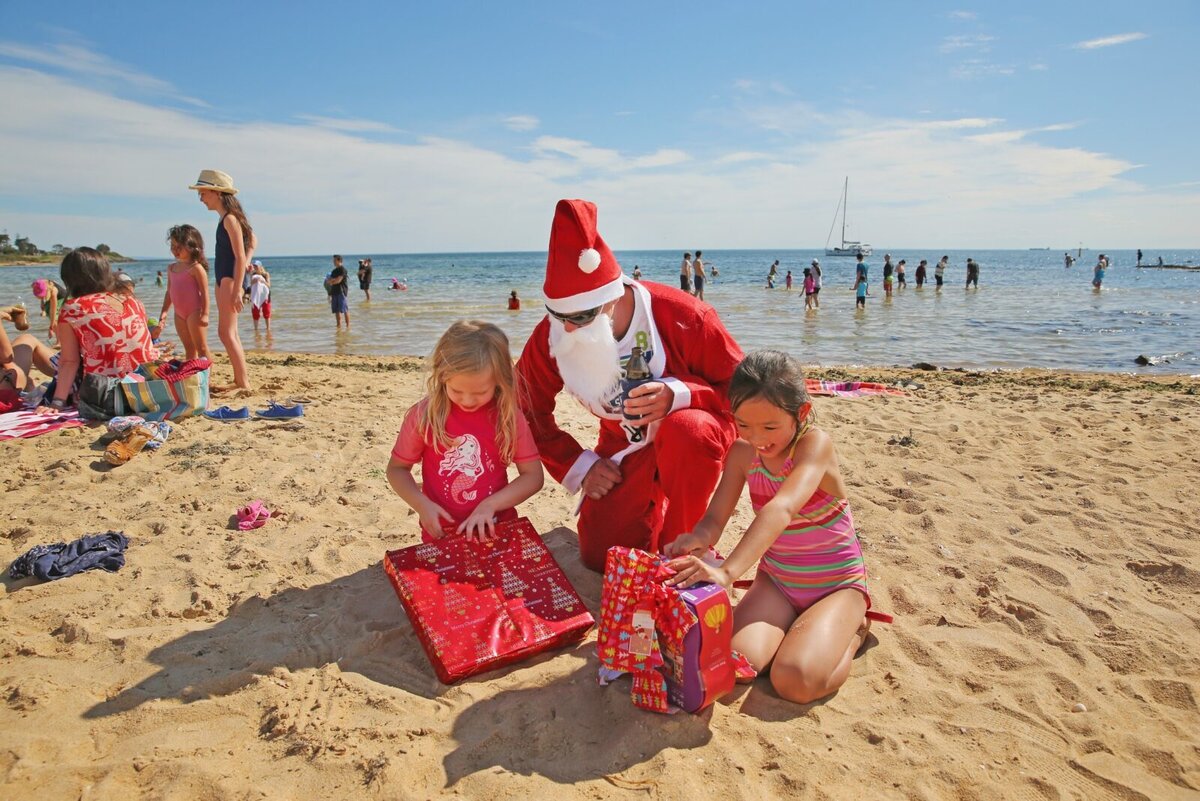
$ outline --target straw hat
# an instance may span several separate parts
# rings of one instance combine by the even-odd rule
[[[196,190],[210,189],[222,193],[234,195],[238,190],[234,187],[232,178],[226,173],[216,170],[205,169],[201,171],[196,183],[190,186],[189,189]]]

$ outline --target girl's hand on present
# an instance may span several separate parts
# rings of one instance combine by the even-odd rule
[[[665,547],[664,552],[667,556],[676,557],[691,555],[700,556],[709,549],[708,539],[699,534],[693,532],[682,534]]]
[[[422,529],[434,539],[442,539],[447,533],[443,528],[443,521],[453,524],[453,516],[437,504],[429,501],[419,513],[420,520]]]
[[[464,534],[475,539],[480,542],[488,542],[495,538],[496,534],[495,521],[495,513],[488,499],[481,502],[476,507],[471,514],[457,529],[457,534]]]
[[[698,582],[707,582],[721,585],[728,591],[732,590],[733,577],[726,572],[723,567],[713,567],[695,556],[687,555],[672,560],[665,565],[677,573],[665,582],[668,586],[683,587],[689,586]]]

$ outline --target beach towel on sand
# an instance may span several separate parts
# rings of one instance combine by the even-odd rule
[[[0,441],[37,436],[63,428],[83,426],[86,421],[80,419],[77,410],[64,410],[54,414],[41,414],[33,409],[22,409],[0,415]]]
[[[124,553],[129,541],[122,532],[109,531],[103,534],[87,535],[70,543],[59,543],[35,546],[12,562],[9,571],[10,579],[20,579],[32,575],[44,581],[50,581],[68,577],[87,570],[99,568],[111,572],[119,570],[125,563]]]
[[[806,390],[810,396],[824,396],[857,397],[871,395],[886,395],[901,396],[906,395],[902,390],[879,383],[869,382],[839,382],[816,379],[806,379]]]

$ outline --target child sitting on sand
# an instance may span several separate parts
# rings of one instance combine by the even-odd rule
[[[758,562],[757,578],[734,611],[733,648],[744,654],[759,672],[770,666],[772,684],[782,697],[805,704],[835,692],[848,678],[852,659],[865,640],[869,628],[866,571],[847,499],[847,491],[830,435],[815,426],[801,366],[788,354],[770,350],[750,353],[737,368],[730,382],[729,397],[740,437],[730,449],[723,474],[704,517],[691,532],[678,537],[666,549],[675,557],[668,565],[679,572],[670,582],[685,587],[699,580],[718,583],[727,588]],[[755,518],[722,566],[714,567],[698,557],[717,543],[748,482]]]
[[[497,326],[481,321],[457,321],[440,337],[430,358],[431,370],[427,383],[427,396],[408,410],[393,449],[386,473],[392,488],[419,514],[423,541],[437,540],[452,532],[486,540],[494,536],[495,523],[517,518],[514,507],[537,493],[544,484],[543,470],[531,431],[518,405],[508,339]],[[411,469],[421,463],[423,486],[418,487]],[[508,484],[507,464],[515,463],[519,476]]]
[[[157,325],[150,332],[156,341],[161,333],[168,310],[174,307],[176,329],[188,360],[199,357],[211,358],[207,342],[207,330],[209,319],[208,262],[204,254],[204,244],[200,231],[187,224],[171,227],[167,240],[175,260],[168,268],[167,287]]]

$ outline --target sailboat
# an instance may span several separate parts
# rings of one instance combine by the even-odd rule
[[[847,241],[845,237],[846,220],[846,211],[848,192],[848,176],[845,183],[842,195],[837,208],[826,243],[825,252],[826,256],[855,256],[859,255],[868,256],[872,254],[871,245],[857,241]],[[828,243],[837,224],[839,212],[841,216],[842,223],[841,236],[841,246],[830,248]]]

